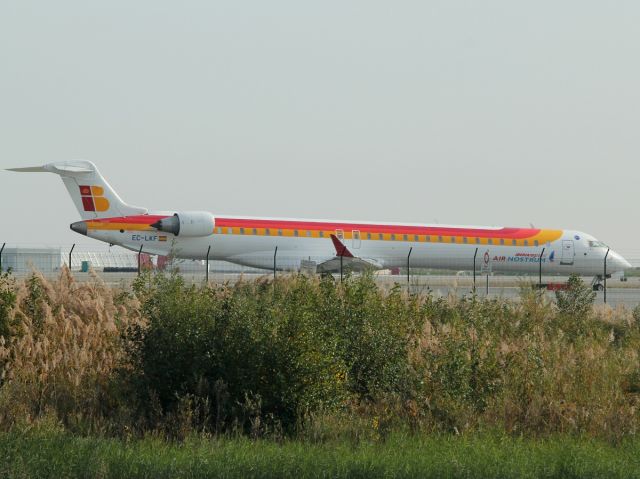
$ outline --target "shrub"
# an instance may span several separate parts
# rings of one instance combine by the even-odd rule
[[[277,282],[272,286],[263,282],[216,288],[185,286],[180,277],[159,275],[151,278],[150,287],[138,288],[138,295],[143,303],[143,311],[149,322],[140,335],[140,340],[134,352],[139,368],[139,381],[147,402],[156,397],[161,414],[174,414],[182,398],[189,395],[208,405],[204,415],[207,419],[197,427],[218,430],[239,426],[247,431],[258,421],[269,427],[281,423],[289,427],[294,424],[299,412],[309,408],[334,405],[341,399],[344,366],[335,352],[334,345],[325,339],[326,330],[318,323],[314,308],[314,290],[308,279],[300,278],[287,282]],[[149,418],[152,422],[162,417]]]
[[[632,314],[633,318],[638,325],[640,325],[640,304],[633,309],[633,310]]]
[[[0,272],[0,337],[4,338],[5,341],[9,341],[12,334],[12,329],[11,312],[16,300],[15,283],[9,272]]]
[[[8,346],[12,339],[14,326],[12,323],[12,317],[11,312],[15,304],[16,299],[15,286],[15,282],[11,277],[10,273],[0,271],[0,348]],[[0,354],[0,387],[4,381],[4,372],[6,361]]]
[[[559,312],[564,315],[573,317],[575,319],[579,319],[586,318],[589,314],[595,300],[596,294],[579,276],[573,274],[569,277],[568,284],[568,289],[564,291],[560,290],[556,291],[556,299]]]
[[[180,277],[159,275],[140,281],[136,288],[149,324],[139,335],[141,339],[134,352],[140,369],[139,381],[148,401],[156,397],[162,414],[174,414],[183,396],[191,395],[208,404],[207,421],[199,426],[219,430],[239,425],[247,431],[260,414],[262,423],[279,424],[289,430],[306,411],[335,408],[345,404],[346,399],[367,400],[388,392],[411,393],[408,345],[415,337],[416,301],[406,301],[398,289],[385,297],[371,278],[349,279],[340,286],[330,278],[319,280],[298,276],[272,283],[261,281],[217,288],[185,286]]]
[[[559,433],[584,434],[618,440],[637,433],[640,426],[640,374],[640,330],[625,311],[591,307],[592,295],[581,282],[572,277],[569,290],[560,295],[555,305],[538,292],[524,289],[519,302],[473,297],[460,299],[406,294],[398,287],[383,292],[371,276],[347,277],[344,282],[295,276],[212,287],[188,285],[177,275],[143,275],[126,291],[108,288],[97,279],[78,286],[65,271],[54,283],[36,275],[18,283],[5,275],[0,282],[1,360],[5,381],[0,387],[0,428],[52,417],[71,430],[100,431],[125,435],[158,432],[180,439],[194,432],[241,433],[253,437],[298,435],[316,440],[341,437],[381,441],[397,430],[460,432],[499,429],[511,434],[540,435]]]
[[[6,379],[0,390],[0,425],[8,426],[17,421],[31,421],[52,413],[67,426],[85,428],[99,425],[105,417],[113,415],[110,409],[115,399],[112,383],[114,372],[128,365],[120,334],[130,323],[140,321],[137,314],[129,314],[134,308],[114,304],[114,293],[95,277],[92,283],[77,285],[66,269],[57,281],[51,283],[35,273],[14,289],[15,306],[7,311],[9,327],[0,350],[0,360],[4,361],[2,374]]]

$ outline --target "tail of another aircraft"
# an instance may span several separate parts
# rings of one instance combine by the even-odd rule
[[[19,168],[13,168],[8,170],[20,172],[50,172],[60,176],[83,220],[121,216],[138,215],[147,213],[147,209],[128,205],[121,199],[100,173],[92,162],[83,160],[73,160],[71,161],[50,163],[39,167]]]

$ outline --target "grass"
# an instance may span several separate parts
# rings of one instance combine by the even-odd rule
[[[266,440],[253,441],[246,438],[227,438],[209,439],[192,437],[181,443],[173,443],[157,438],[147,438],[129,441],[92,437],[86,438],[48,429],[41,431],[0,433],[0,477],[88,477],[171,478],[190,477],[264,478],[291,477],[400,478],[404,477],[463,478],[479,477],[486,478],[546,478],[597,477],[618,478],[640,477],[640,441],[628,441],[616,446],[594,440],[560,436],[543,439],[520,439],[494,435],[453,436],[449,435],[410,436],[392,435],[384,442],[351,442],[312,443],[288,440],[280,443]]]
[[[369,276],[347,278],[345,282],[297,276],[211,287],[187,285],[176,275],[142,277],[129,289],[111,289],[98,279],[78,285],[66,271],[54,282],[37,275],[18,281],[8,275],[0,275],[0,477],[640,477],[640,311],[593,305],[593,293],[577,278],[551,302],[537,291],[524,287],[518,301],[477,298],[436,298],[428,294],[409,295],[400,288],[380,289]]]

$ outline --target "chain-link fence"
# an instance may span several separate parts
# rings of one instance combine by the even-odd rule
[[[86,281],[96,275],[109,284],[128,284],[144,271],[175,271],[190,282],[234,283],[295,273],[310,274],[321,274],[317,263],[307,258],[275,251],[259,255],[235,256],[234,263],[217,260],[185,260],[133,252],[116,246],[101,249],[94,244],[53,246],[0,244],[0,270],[9,271],[19,279],[37,271],[48,277],[56,277],[68,265],[77,281]],[[408,251],[405,266],[374,270],[375,279],[381,287],[390,288],[398,285],[414,293],[430,291],[434,295],[467,295],[474,292],[480,296],[518,298],[523,286],[539,286],[552,296],[554,290],[563,288],[568,278],[567,274],[549,273],[546,263],[530,259],[534,262],[527,275],[520,272],[497,272],[483,266],[480,260],[466,256],[444,258],[437,269],[415,266]],[[606,302],[614,306],[620,304],[632,307],[640,304],[640,267],[616,273],[605,282],[601,279],[585,277],[585,282],[593,282],[597,293],[597,302]],[[337,281],[350,274],[359,274],[367,268],[346,258],[335,258],[331,274]],[[626,256],[634,265],[640,264],[640,258]],[[376,258],[382,265],[390,263],[389,258]]]

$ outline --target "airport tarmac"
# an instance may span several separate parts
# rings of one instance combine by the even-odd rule
[[[609,306],[614,307],[621,305],[632,309],[640,304],[640,288],[607,288],[607,295],[606,302]],[[503,298],[517,300],[520,294],[520,287],[490,287],[487,295],[486,288],[478,288],[477,293],[478,297]],[[446,296],[450,294],[454,294],[459,297],[471,294],[468,289],[454,288],[448,288],[444,286],[431,289],[436,296]],[[595,304],[604,304],[604,292],[596,292],[596,297]],[[555,298],[555,293],[552,291],[545,291],[546,296],[551,299]]]

